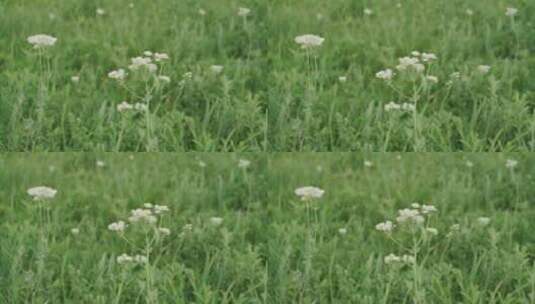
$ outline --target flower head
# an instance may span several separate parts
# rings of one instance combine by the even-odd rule
[[[119,222],[110,223],[112,224],[108,225],[108,229],[111,231],[119,232],[123,232],[126,228],[128,226],[122,221],[117,221]]]
[[[37,34],[39,35],[34,35],[27,38],[27,41],[35,47],[33,48],[41,48],[53,46],[57,41],[57,38],[48,35],[42,34]]]
[[[317,47],[321,46],[325,39],[319,36],[311,34],[304,34],[306,35],[297,36],[294,41],[298,44],[301,45],[301,48],[305,49]]]
[[[390,69],[387,69],[377,72],[375,76],[380,79],[387,81],[391,80],[395,75],[395,73]]]
[[[506,7],[506,16],[510,17],[514,17],[518,13],[518,9],[512,7],[508,7],[507,9]]]
[[[239,7],[238,10],[237,15],[241,17],[245,17],[249,15],[251,11],[250,9],[243,7]]]
[[[381,231],[386,233],[390,233],[395,227],[395,226],[392,222],[387,220],[387,221],[377,224],[375,227],[376,230]]]
[[[295,189],[294,193],[298,196],[304,201],[308,201],[314,199],[318,199],[322,197],[325,191],[319,188],[311,186],[304,186],[306,187],[302,187]]]
[[[126,78],[127,74],[124,70],[125,69],[117,69],[119,70],[115,70],[108,73],[108,77],[112,79],[119,80],[123,80]]]
[[[58,191],[54,189],[49,187],[43,186],[37,186],[39,187],[34,187],[27,190],[27,193],[31,196],[32,196],[34,200],[41,200],[50,199],[54,198]]]

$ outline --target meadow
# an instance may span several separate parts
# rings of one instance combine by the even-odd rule
[[[534,88],[535,44],[535,2],[526,0],[401,0],[355,1],[343,0],[201,1],[145,0],[132,1],[4,0],[0,2],[0,151],[232,151],[236,152],[277,151],[495,151],[514,152],[533,151],[535,146]],[[295,40],[305,34],[317,35],[315,39]],[[51,39],[39,40],[38,34],[50,35]]]
[[[534,189],[535,154],[344,154],[340,153],[236,154],[132,154],[0,154],[0,303],[344,303],[535,303],[535,237]]]

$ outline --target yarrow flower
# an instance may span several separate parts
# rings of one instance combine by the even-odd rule
[[[39,35],[34,35],[27,38],[28,43],[32,44],[35,48],[41,48],[53,46],[57,41],[57,38],[48,35],[42,34],[37,34]]]
[[[415,209],[409,209],[408,208],[404,209],[398,210],[399,215],[396,219],[397,222],[402,223],[407,222],[411,222],[416,224],[420,224],[424,222],[425,218],[420,214],[419,210]]]
[[[338,231],[339,234],[342,235],[346,235],[347,233],[347,229],[345,228],[339,228]]]
[[[489,224],[490,222],[490,218],[486,217],[479,217],[477,220],[477,221],[480,225],[485,226]]]
[[[425,70],[425,66],[421,63],[420,62],[419,58],[415,57],[401,57],[403,58],[399,58],[399,64],[395,67],[400,71],[404,71],[410,69],[412,69],[417,72],[422,72]]]
[[[217,75],[218,74],[219,74],[223,71],[224,67],[221,65],[212,65],[210,68],[210,69],[213,73]]]
[[[130,70],[137,70],[141,68],[146,68],[150,73],[156,72],[157,68],[157,66],[156,65],[152,63],[152,59],[149,57],[135,57],[131,59],[132,64],[129,67]]]
[[[518,13],[518,9],[512,7],[508,7],[507,9],[506,7],[506,16],[510,17],[514,17]]]
[[[390,102],[384,106],[384,110],[387,112],[389,112],[395,110],[406,112],[414,112],[416,108],[415,105],[408,103],[399,104],[392,101]]]
[[[117,111],[119,112],[123,112],[134,109],[133,108],[133,105],[127,102],[128,101],[124,101],[117,105]]]
[[[115,70],[108,73],[108,77],[112,79],[118,80],[120,81],[125,79],[127,75],[127,74],[124,69],[117,69],[119,70]]]
[[[304,186],[306,187],[301,187],[297,189],[293,192],[298,196],[304,201],[308,201],[314,199],[318,199],[322,197],[324,195],[325,191],[319,188],[311,186]]]
[[[512,169],[516,167],[518,165],[518,161],[512,159],[508,159],[506,162],[506,168]]]
[[[385,264],[402,263],[409,264],[413,264],[416,262],[416,258],[413,256],[408,255],[398,256],[392,253],[384,257],[384,262]]]
[[[386,233],[390,233],[395,227],[395,226],[392,222],[387,220],[387,221],[377,224],[375,227],[376,230],[381,231]]]
[[[148,209],[144,209],[138,208],[140,209],[135,209],[131,211],[131,215],[128,219],[129,221],[133,223],[140,222],[145,222],[150,224],[158,222],[157,221],[157,217],[153,215],[152,210]]]
[[[237,15],[241,17],[245,17],[249,15],[251,11],[250,9],[242,7],[239,7],[238,10]]]
[[[251,162],[248,160],[244,159],[240,159],[238,163],[238,167],[244,169],[250,166]]]
[[[319,36],[311,34],[304,34],[306,35],[297,36],[294,40],[297,44],[301,45],[301,48],[305,49],[317,47],[321,46],[325,39]]]
[[[27,190],[27,193],[31,196],[32,196],[34,200],[41,200],[50,199],[54,198],[57,193],[57,190],[49,187],[43,186],[39,186],[37,187],[33,187]]]
[[[112,224],[108,225],[108,230],[118,232],[122,232],[126,229],[127,225],[122,221],[117,221],[119,222],[110,223]]]
[[[485,74],[489,73],[489,72],[491,69],[491,67],[487,65],[479,65],[477,68],[478,72],[482,73],[480,74]]]
[[[377,72],[375,76],[380,79],[388,81],[392,79],[395,75],[395,73],[390,69],[387,69]]]
[[[210,223],[215,226],[218,226],[222,224],[223,222],[223,218],[219,217],[211,217],[210,219]]]

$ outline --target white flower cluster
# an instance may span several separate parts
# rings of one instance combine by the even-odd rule
[[[128,67],[131,71],[135,71],[143,69],[151,73],[155,73],[158,71],[158,67],[154,62],[161,62],[169,59],[169,55],[165,53],[154,53],[150,51],[145,51],[142,56],[131,58],[131,63]],[[128,74],[126,73],[124,69],[118,69],[108,73],[108,77],[117,80],[121,81],[125,79]],[[169,82],[170,78],[167,76],[160,75],[156,78],[165,82]]]
[[[39,186],[37,187],[33,187],[27,190],[28,195],[32,196],[34,200],[41,200],[50,199],[54,198],[57,193],[57,190],[49,187],[43,186]]]
[[[511,169],[515,168],[518,164],[518,161],[517,160],[509,159],[506,162],[506,167],[510,169]]]
[[[384,106],[384,110],[387,112],[394,111],[413,112],[416,110],[415,105],[408,103],[404,103],[400,104],[392,101],[390,102]]]
[[[414,264],[416,263],[416,259],[414,256],[408,255],[398,256],[392,253],[384,257],[384,260],[385,264],[401,263],[408,264]]]
[[[295,189],[294,193],[301,198],[301,200],[305,201],[309,201],[314,199],[318,199],[322,197],[323,196],[325,191],[319,188],[311,186],[304,186],[306,187],[302,187]]]
[[[127,225],[126,223],[122,221],[117,221],[119,222],[110,223],[112,224],[108,225],[108,229],[111,231],[118,232],[122,232],[126,229]]]
[[[41,34],[36,34],[38,35],[34,35],[27,38],[28,43],[32,44],[36,49],[41,48],[53,46],[57,41],[57,38],[54,37],[49,35]]]
[[[301,35],[296,37],[294,40],[297,44],[301,45],[301,48],[306,49],[317,47],[321,46],[325,39],[319,36],[311,34],[304,34],[306,35]]]
[[[398,211],[398,215],[395,220],[400,224],[406,223],[421,224],[425,222],[425,216],[439,211],[435,206],[423,204],[421,205],[418,203],[413,203],[410,208],[405,208]],[[375,226],[376,230],[381,231],[387,233],[391,233],[396,226],[392,222],[388,220],[387,221],[380,223]],[[439,232],[434,228],[426,228],[426,230],[432,234],[436,234]]]
[[[426,68],[424,64],[429,63],[438,59],[438,57],[433,53],[428,53],[416,51],[412,51],[410,56],[403,57],[398,59],[400,63],[395,67],[399,71],[404,71],[411,70],[420,73],[424,72]],[[381,80],[390,81],[396,74],[390,69],[386,69],[376,73],[376,78],[383,79]],[[438,82],[438,78],[434,76],[427,76],[426,80],[433,82]]]
[[[118,264],[126,264],[131,263],[144,264],[148,263],[148,257],[141,255],[139,255],[131,256],[125,253],[119,256],[118,256],[116,260]]]
[[[128,101],[124,101],[117,105],[117,111],[120,112],[124,112],[134,110],[141,112],[144,112],[148,110],[147,104],[139,103],[132,104],[127,102]]]
[[[248,160],[244,159],[240,159],[238,163],[238,167],[244,169],[250,166],[251,162]]]

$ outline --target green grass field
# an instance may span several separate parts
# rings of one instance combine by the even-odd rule
[[[0,4],[0,149],[6,151],[396,151],[533,151],[535,146],[534,83],[535,75],[535,25],[532,17],[535,13],[535,2],[526,0],[407,0],[399,1],[331,0],[273,1],[157,0],[74,1],[66,0],[3,0]],[[142,56],[145,51],[165,53],[171,58],[157,63],[157,71],[151,74],[143,69],[130,70],[131,58]],[[436,54],[437,59],[424,63],[425,71],[397,70],[398,58],[410,56],[413,51]],[[326,39],[320,47],[303,50],[293,40],[302,34],[316,34]],[[35,50],[26,38],[37,34],[48,34],[59,40],[51,47]],[[121,68],[129,74],[122,83],[109,78],[108,73]],[[390,82],[377,79],[376,73],[389,68],[397,73]],[[116,107],[124,101],[142,108],[120,112]],[[238,16],[239,6],[251,9],[247,16]],[[519,9],[515,16],[506,16],[507,7]],[[395,109],[404,104],[413,110]]]
[[[5,154],[0,157],[0,303],[300,303],[535,303],[535,214],[533,210],[535,154],[271,154],[86,154]],[[168,212],[137,215],[138,222],[129,222],[130,211],[146,203],[169,206]],[[321,198],[302,201],[293,192],[301,186],[316,186],[326,191]],[[33,201],[26,190],[36,186],[47,186],[58,190],[54,198]],[[398,223],[398,209],[417,208],[418,212]],[[376,225],[388,219],[396,225],[390,233],[377,230]],[[121,220],[129,224],[122,233],[109,230],[108,225]],[[430,207],[410,207],[415,202],[434,205],[437,212],[425,213]],[[143,223],[155,215],[157,223]]]

